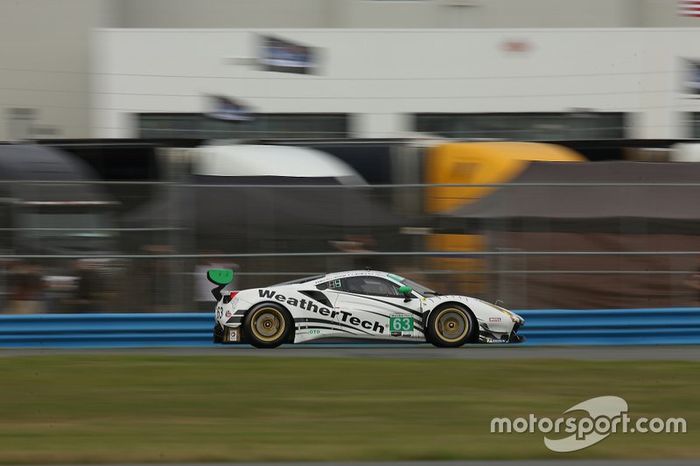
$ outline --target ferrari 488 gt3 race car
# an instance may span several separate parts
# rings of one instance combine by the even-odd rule
[[[215,312],[214,341],[218,343],[249,343],[260,348],[272,348],[286,342],[299,343],[325,338],[377,339],[422,342],[426,341],[440,347],[457,347],[467,343],[505,343],[522,341],[517,332],[524,322],[523,318],[503,308],[472,297],[453,295],[441,295],[427,287],[390,273],[368,270],[340,272],[310,277],[266,287],[235,291],[224,291],[225,286],[233,280],[233,271],[225,269],[208,270],[207,278],[217,286],[212,291],[217,301]]]

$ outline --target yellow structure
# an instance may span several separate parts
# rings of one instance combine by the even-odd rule
[[[428,150],[425,163],[425,178],[427,184],[472,184],[481,185],[507,183],[519,175],[531,161],[581,162],[586,160],[583,156],[565,147],[551,144],[520,142],[462,142],[438,145]],[[441,277],[442,285],[449,284],[449,289],[469,294],[483,294],[485,283],[483,274],[475,273],[486,269],[484,260],[477,258],[435,258],[430,260],[430,269],[445,272]],[[466,187],[427,187],[425,194],[425,207],[427,213],[435,214],[447,212],[463,204],[475,201],[498,188],[486,186]],[[486,245],[481,235],[454,234],[433,234],[426,237],[428,250],[443,252],[473,252],[486,250]]]
[[[520,174],[531,161],[548,161],[577,162],[586,161],[583,156],[565,147],[552,144],[521,142],[462,142],[438,145],[428,150],[425,163],[425,179],[427,184],[483,184],[506,183]],[[440,213],[448,211],[468,202],[481,198],[495,188],[491,187],[431,187],[426,189],[426,209],[428,213]]]

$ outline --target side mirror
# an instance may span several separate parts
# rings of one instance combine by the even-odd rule
[[[399,293],[403,294],[405,298],[405,301],[410,301],[411,297],[412,289],[410,286],[404,285],[399,288]]]

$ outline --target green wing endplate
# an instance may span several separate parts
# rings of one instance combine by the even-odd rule
[[[229,269],[211,269],[207,271],[207,279],[211,282],[217,285],[226,285],[232,281],[234,274],[233,270]]]

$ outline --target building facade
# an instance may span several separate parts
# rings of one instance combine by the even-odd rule
[[[105,47],[100,28],[119,28],[143,35],[143,29],[200,29],[209,30],[239,28],[244,30],[311,29],[305,37],[300,31],[284,37],[298,37],[328,54],[323,71],[314,77],[328,89],[334,88],[324,76],[346,76],[336,65],[337,56],[356,67],[364,65],[361,59],[346,60],[352,55],[333,39],[329,31],[321,41],[319,30],[333,30],[351,37],[354,31],[374,29],[372,46],[390,33],[398,34],[380,46],[377,52],[365,49],[367,59],[379,59],[381,63],[365,62],[379,73],[387,61],[379,58],[393,40],[400,56],[406,55],[400,43],[413,30],[417,40],[408,40],[406,47],[426,48],[419,43],[423,33],[457,33],[451,29],[470,29],[462,33],[510,31],[506,44],[485,43],[483,50],[493,52],[497,65],[484,65],[481,57],[469,58],[499,74],[499,57],[505,49],[513,60],[539,62],[541,52],[550,48],[522,40],[528,30],[587,28],[594,30],[606,28],[688,28],[677,32],[691,43],[698,42],[700,18],[679,14],[677,0],[457,0],[185,0],[0,0],[0,140],[40,137],[89,137],[103,134],[92,119],[95,111],[104,105],[105,96],[96,98],[95,91],[111,87],[108,77],[94,74],[106,65],[101,54]],[[447,111],[442,105],[411,106],[406,111],[370,93],[363,100],[375,103],[360,110],[356,104],[340,106],[334,95],[326,107],[340,108],[336,123],[344,119],[352,134],[388,133],[400,129],[434,128],[443,117],[427,115],[416,125],[396,121],[414,118],[415,113],[437,114]],[[598,101],[563,103],[552,110],[551,96],[545,96],[542,108],[531,110],[537,113],[576,113],[594,107]],[[685,107],[685,102],[672,92],[661,105],[658,98],[647,95],[637,97],[646,106]],[[276,93],[270,93],[265,102],[250,102],[264,113],[288,111],[282,103],[271,104]],[[478,112],[507,113],[532,106],[522,104],[503,110],[504,99],[498,98],[491,110],[477,104]],[[400,68],[403,76],[430,77],[418,62]],[[642,41],[635,53],[655,59],[643,46],[653,41],[638,29],[631,31]],[[222,54],[233,57],[239,47],[242,51],[239,58],[250,58],[250,38]],[[246,79],[245,60],[227,67],[223,76],[240,72]],[[360,81],[343,89],[354,100],[365,87]],[[283,94],[290,104],[305,96],[283,86]],[[248,96],[244,90],[211,88],[231,96]],[[163,107],[159,102],[151,109],[147,103],[159,98],[143,99],[139,105],[154,113]],[[595,53],[600,42],[594,39],[589,47],[577,46],[574,50]],[[685,57],[685,44],[661,54]],[[470,67],[460,65],[458,77],[475,76]],[[524,87],[532,81],[520,81],[517,99],[527,99]],[[430,72],[441,72],[441,79],[454,77],[452,68],[441,70],[434,68]],[[397,81],[390,91],[414,90],[417,81],[406,88]],[[674,61],[674,80],[683,74],[681,62]],[[447,110],[472,114],[471,104]],[[655,39],[669,32],[645,30]],[[444,48],[444,53],[456,56],[457,46]],[[341,115],[358,113],[373,117],[352,118]],[[601,67],[608,67],[608,54],[604,52]],[[308,107],[328,112],[311,100]],[[686,123],[677,135],[698,124]],[[684,113],[672,118],[683,122],[689,117]],[[439,96],[421,90],[424,99]],[[466,115],[463,132],[472,128]],[[199,84],[192,89],[176,92],[199,92]],[[648,79],[633,86],[652,85]],[[281,120],[271,114],[272,126]],[[140,68],[138,61],[126,68]],[[196,108],[190,102],[181,109]],[[490,93],[480,99],[492,101]],[[140,74],[150,73],[142,65]],[[539,94],[538,87],[526,91]],[[446,92],[452,87],[436,86]],[[129,106],[132,99],[119,104]],[[588,35],[578,40],[588,42]],[[661,92],[653,87],[647,92]],[[612,49],[618,44],[605,44]]]
[[[412,131],[464,138],[553,139],[648,138],[676,138],[693,136],[691,119],[700,109],[694,75],[700,59],[700,29],[575,29],[559,29],[369,29],[106,29],[96,33],[93,63],[91,134],[100,137],[197,137],[244,138],[267,137],[401,137]],[[212,113],[211,96],[230,100],[238,110],[227,122],[205,116]],[[291,71],[269,66],[278,48],[291,51]]]

